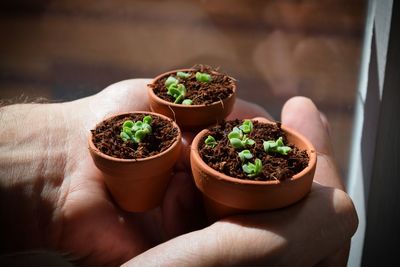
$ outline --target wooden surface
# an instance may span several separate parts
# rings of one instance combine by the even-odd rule
[[[358,78],[366,2],[361,0],[349,1],[345,0],[297,1],[288,0],[220,1],[106,1],[102,0],[78,1],[19,0],[2,2],[0,6],[0,35],[2,40],[0,47],[0,99],[16,101],[41,97],[59,101],[74,99],[95,93],[110,84],[123,79],[138,77],[152,77],[163,71],[180,67],[189,67],[199,62],[216,66],[238,79],[239,96],[262,105],[278,119],[281,107],[288,98],[295,95],[304,95],[312,98],[331,121],[333,141],[342,172],[346,174],[353,115],[353,106]]]

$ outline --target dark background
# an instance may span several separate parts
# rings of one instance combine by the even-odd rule
[[[190,66],[199,63],[217,66],[238,80],[238,92],[240,97],[260,104],[278,119],[282,105],[290,96],[303,95],[312,98],[331,122],[334,147],[341,172],[345,175],[347,171],[355,99],[357,87],[366,9],[366,1],[356,0],[314,0],[294,1],[290,0],[216,1],[107,1],[103,0],[79,1],[18,0],[14,1],[1,1],[0,7],[0,98],[5,103],[31,101],[43,96],[51,101],[64,101],[78,98],[96,93],[110,84],[125,79],[143,77],[152,77],[167,70]]]

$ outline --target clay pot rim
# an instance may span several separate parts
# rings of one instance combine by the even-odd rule
[[[182,137],[181,131],[177,123],[168,117],[161,114],[149,111],[134,111],[130,112],[122,112],[107,116],[101,122],[110,119],[114,117],[126,115],[131,114],[147,114],[157,116],[165,120],[170,121],[173,125],[178,131],[177,137],[175,141],[172,145],[162,152],[155,155],[144,158],[132,159],[123,159],[110,156],[100,151],[94,144],[92,140],[92,136],[91,130],[88,138],[89,148],[92,152],[96,153],[99,156],[106,159],[111,161],[124,163],[141,162],[151,160],[155,158],[161,157],[165,154],[169,153],[172,150],[179,144]],[[100,121],[95,127],[96,128]]]
[[[277,180],[269,181],[264,181],[246,180],[229,176],[218,171],[212,168],[206,164],[200,156],[198,149],[199,141],[209,132],[206,128],[196,135],[192,142],[191,149],[191,153],[193,153],[194,160],[198,162],[202,170],[209,175],[219,180],[224,180],[228,182],[233,183],[247,185],[264,185],[262,186],[271,185],[277,185],[294,181],[302,178],[304,175],[312,170],[316,164],[317,158],[317,154],[315,149],[311,142],[301,134],[294,130],[286,126],[282,125],[280,126],[284,131],[293,135],[302,140],[305,144],[307,148],[309,155],[309,162],[308,166],[301,171],[290,178],[282,181]],[[259,118],[250,120],[254,121],[258,121],[264,123],[274,124],[275,123],[265,118]]]
[[[235,96],[236,92],[236,85],[237,84],[233,83],[233,90],[232,94],[225,98],[207,105],[206,104],[196,105],[188,105],[178,104],[164,100],[156,95],[151,87],[148,88],[150,93],[150,97],[154,99],[154,101],[158,102],[159,104],[166,105],[173,107],[185,108],[190,109],[202,107],[207,107],[211,106],[218,105],[222,102],[226,101],[231,98]],[[191,68],[186,68],[182,69],[178,69],[166,72],[163,73],[157,76],[152,80],[151,84],[153,84],[158,80],[165,76],[181,71],[183,72],[188,71],[195,71],[195,69]],[[228,76],[229,77],[234,81],[235,81],[232,77]],[[218,72],[213,71],[213,72],[218,73]]]

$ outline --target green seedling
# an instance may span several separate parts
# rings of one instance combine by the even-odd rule
[[[177,72],[177,75],[179,78],[186,79],[191,76],[189,75],[191,74],[184,72]]]
[[[242,165],[242,169],[246,174],[246,175],[250,177],[254,177],[258,175],[262,172],[262,164],[261,160],[257,158],[258,159],[255,159],[254,163],[248,162],[250,163],[244,164]]]
[[[242,149],[246,147],[251,146],[255,144],[255,141],[251,139],[247,138],[246,134],[245,136],[244,134],[243,139],[234,138],[230,139],[230,144],[236,149]]]
[[[196,75],[195,76],[197,81],[204,82],[206,83],[211,82],[212,78],[210,77],[212,76],[206,73],[196,72]]]
[[[238,127],[234,127],[230,133],[228,135],[228,139],[236,138],[241,139],[243,138],[243,133]]]
[[[190,99],[186,99],[182,101],[182,104],[185,105],[192,105],[192,100]]]
[[[170,76],[166,79],[166,80],[164,84],[167,88],[171,85],[173,84],[177,84],[179,83],[178,79],[174,78],[176,77]]]
[[[236,149],[242,149],[248,146],[251,146],[255,144],[255,141],[251,139],[248,138],[246,134],[243,134],[243,132],[240,128],[236,127],[235,126],[229,134],[228,133],[228,138],[230,142],[231,145]]]
[[[245,120],[241,126],[239,128],[243,133],[247,134],[253,131],[253,124],[251,120]]]
[[[205,142],[204,140],[206,146],[213,148],[217,145],[217,143],[214,137],[210,135],[208,135],[208,136],[205,140]]]
[[[142,121],[138,121],[134,122],[131,120],[127,120],[123,123],[122,128],[122,132],[121,130],[120,136],[124,142],[126,142],[130,141],[134,143],[138,143],[142,141],[146,136],[152,132],[151,124],[152,120],[152,116],[148,115],[144,117]]]
[[[288,146],[286,146],[284,145],[282,137],[279,137],[276,141],[272,140],[266,141],[263,142],[264,151],[268,153],[272,152],[273,153],[277,153],[283,155],[288,155],[288,154],[292,149]]]
[[[250,159],[254,157],[253,156],[249,150],[244,150],[238,153],[238,154],[241,160],[241,161],[245,161]]]
[[[180,103],[183,101],[186,94],[186,89],[184,85],[182,84],[176,83],[172,83],[167,87],[168,91],[167,94],[175,98],[174,104],[175,103]]]

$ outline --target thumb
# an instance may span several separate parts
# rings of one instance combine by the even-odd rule
[[[293,97],[287,101],[284,105],[281,113],[281,117],[282,123],[291,128],[298,131],[311,141],[315,147],[317,151],[324,154],[331,155],[331,147],[326,119],[323,121],[321,118],[322,115],[315,105],[309,98],[303,97]]]
[[[305,97],[295,97],[288,100],[282,109],[281,118],[282,123],[305,136],[314,146],[317,151],[317,167],[314,180],[323,185],[337,188],[343,190],[344,188],[343,182],[338,172],[332,156],[331,143],[326,119],[321,114],[319,110],[311,100]]]
[[[148,89],[147,85],[152,81],[149,79],[133,79],[122,81],[112,84],[96,95],[96,100],[102,102],[98,106],[104,110],[109,109],[108,111],[113,113],[122,112],[128,112],[134,110],[142,111],[144,110],[148,110]]]
[[[303,97],[295,97],[288,100],[283,107],[281,117],[282,123],[302,134],[312,142],[317,152],[317,166],[314,181],[326,186],[332,187],[344,190],[344,185],[339,173],[338,172],[332,157],[332,150],[330,141],[328,121],[319,111],[315,105],[310,99]],[[349,243],[347,243],[339,250],[335,254],[331,255],[322,261],[318,266],[345,266],[347,261],[349,248]]]
[[[69,116],[76,114],[77,121],[91,129],[99,122],[105,118],[121,112],[140,111],[149,111],[148,98],[148,92],[147,85],[152,81],[149,79],[132,79],[115,83],[109,86],[95,95],[67,103],[67,105],[73,105],[68,108],[75,111]]]
[[[183,235],[177,237],[150,249],[132,259],[123,266],[255,266],[312,266],[319,262],[338,249],[353,235],[357,225],[357,220],[351,200],[343,191],[315,184],[307,200],[287,208],[274,211],[236,216],[229,219],[217,222],[206,228]]]

